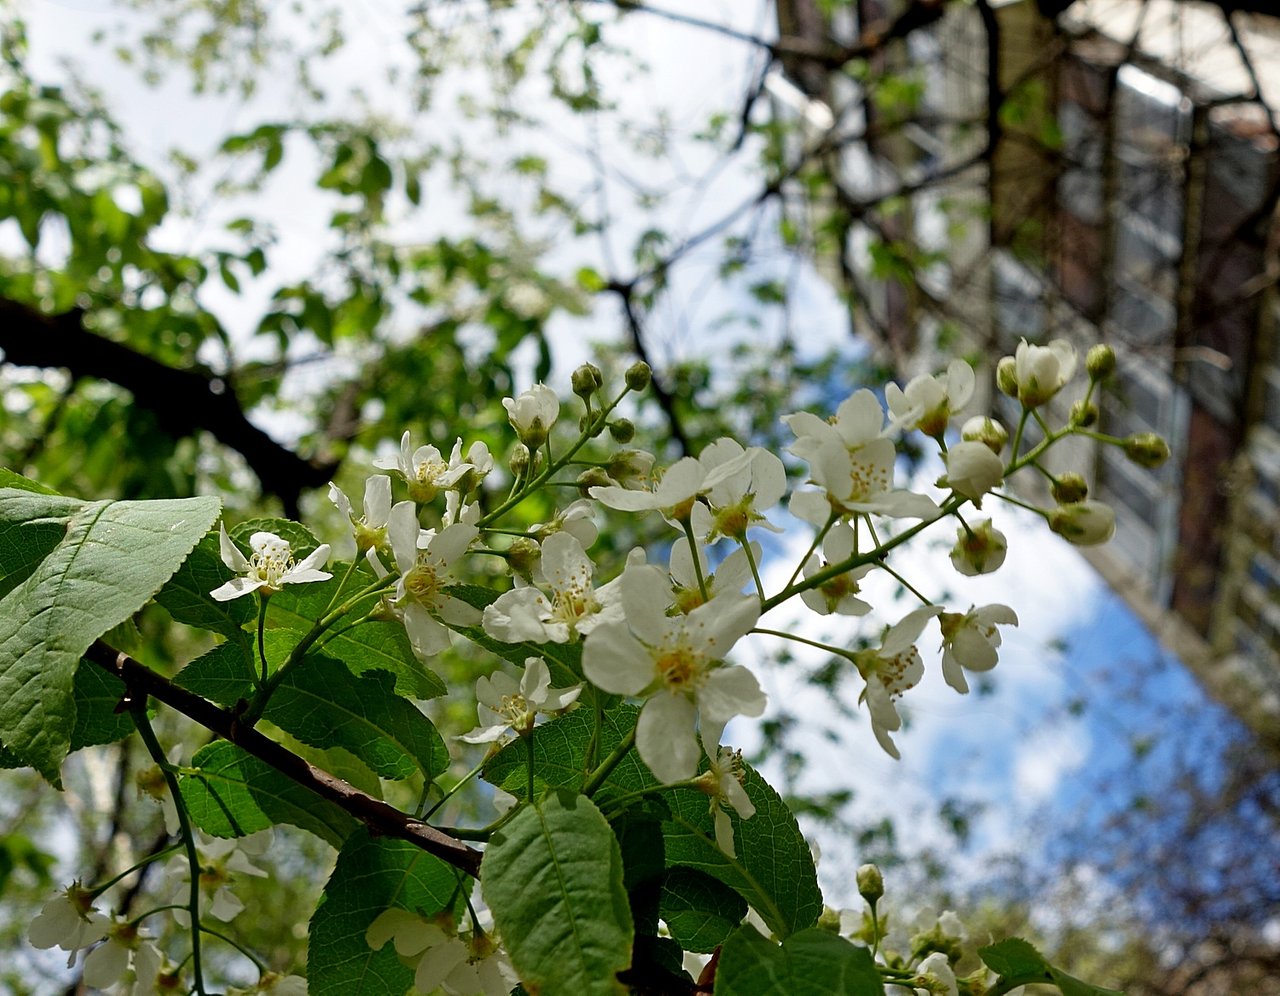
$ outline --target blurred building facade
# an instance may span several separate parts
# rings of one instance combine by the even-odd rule
[[[774,87],[778,113],[835,122],[826,133],[835,204],[793,201],[816,233],[835,230],[832,275],[849,295],[857,325],[904,376],[936,367],[940,353],[958,351],[988,362],[1013,351],[1020,339],[1069,338],[1082,349],[1102,340],[1116,348],[1120,364],[1104,403],[1101,430],[1119,436],[1152,430],[1169,440],[1175,458],[1153,471],[1130,462],[1118,448],[1073,441],[1061,464],[1093,467],[1094,496],[1117,509],[1117,537],[1086,554],[1164,643],[1267,742],[1280,748],[1280,295],[1276,291],[1280,257],[1280,16],[1238,15],[1231,25],[1219,7],[1182,0],[1078,0],[1055,26],[1031,0],[946,5],[862,0],[820,20],[816,0],[778,0],[780,32],[852,42],[885,33],[914,10],[938,8],[942,16],[871,55],[876,75],[860,64],[820,76],[795,58],[783,66],[799,97]],[[909,109],[907,114],[858,82],[892,70]],[[823,142],[809,125],[792,141]],[[1007,418],[1016,419],[1016,404],[997,396]],[[842,130],[864,141],[829,141]]]

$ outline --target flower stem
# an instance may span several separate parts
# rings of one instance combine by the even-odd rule
[[[601,786],[616,767],[625,757],[635,745],[636,729],[633,727],[615,748],[588,777],[584,783],[582,793],[588,797],[592,796]]]
[[[425,823],[436,812],[456,793],[479,774],[483,769],[485,761],[482,761],[469,771],[454,785],[442,794],[439,800],[422,814],[421,818]]]
[[[852,660],[853,656],[851,651],[799,636],[793,633],[755,626],[750,632],[758,634],[772,636],[811,646],[823,650],[832,654]]]
[[[190,917],[192,945],[191,957],[196,993],[200,996],[206,996],[202,975],[199,900],[201,866],[189,818],[176,776],[155,735],[146,712],[147,696],[130,697],[131,714],[139,734],[155,763],[159,766],[174,801],[183,845],[188,859],[190,886],[187,908]]]
[[[257,630],[257,644],[261,665],[260,678],[258,684],[259,689],[265,686],[268,674],[268,668],[264,643],[265,621],[268,598],[259,591],[259,608]]]

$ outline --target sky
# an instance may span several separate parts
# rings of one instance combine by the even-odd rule
[[[1158,646],[1071,546],[1046,533],[1038,518],[1001,506],[991,511],[1009,538],[1009,559],[997,574],[959,584],[946,556],[951,540],[913,543],[894,564],[925,593],[954,592],[953,610],[1000,601],[1016,609],[1020,625],[1004,628],[1001,661],[985,694],[956,695],[940,678],[935,625],[921,642],[928,676],[905,700],[908,727],[895,736],[903,758],[895,762],[879,749],[864,716],[848,725],[796,671],[821,662],[821,652],[799,649],[791,669],[756,665],[769,698],[810,721],[795,733],[810,759],[801,785],[812,792],[852,787],[860,821],[891,815],[898,819],[899,843],[907,852],[953,847],[936,809],[941,799],[954,796],[983,804],[968,848],[954,857],[964,880],[979,884],[993,855],[1026,848],[1028,829],[1047,813],[1061,821],[1099,815],[1088,777],[1185,704],[1213,708],[1182,669],[1165,665],[1143,709],[1112,707],[1103,677],[1126,662],[1162,659]],[[107,27],[115,16],[106,0],[47,0],[26,5],[35,73],[47,79],[61,78],[64,57],[106,94],[140,157],[160,165],[175,144],[197,157],[207,156],[226,133],[292,111],[287,94],[268,86],[251,101],[216,95],[193,101],[180,81],[152,89],[87,41],[94,27]],[[651,84],[623,89],[624,113],[640,113],[653,104],[671,104],[674,131],[733,101],[752,68],[738,45],[653,18],[633,17],[618,38],[652,67]],[[718,315],[750,306],[740,288],[713,280],[718,254],[713,247],[680,271],[652,320],[661,357],[685,356],[703,348],[721,349],[756,332],[714,325]],[[331,239],[312,201],[306,157],[291,155],[264,192],[281,237],[273,281],[307,274]],[[794,288],[791,320],[806,331],[800,342],[816,352],[843,339],[847,323],[842,307],[815,272],[789,265],[782,254],[759,265],[778,267]],[[401,25],[375,0],[367,0],[345,57],[325,79],[336,93],[345,77],[394,106],[397,97],[360,67],[382,64]],[[692,185],[668,210],[687,233],[730,210],[752,192],[751,156],[744,162]],[[568,274],[580,265],[626,270],[623,248],[647,220],[628,216],[627,199],[614,191],[618,235],[612,244],[574,243],[553,256]],[[810,827],[821,852],[820,871],[830,903],[853,904],[852,871],[861,861],[852,841],[828,829]],[[567,318],[554,328],[562,380],[600,329],[616,328],[617,316],[606,311],[587,324]],[[895,585],[884,575],[865,586],[885,613],[854,624],[822,624],[833,641],[849,641],[897,618],[911,603],[893,600]],[[212,301],[242,341],[271,288],[260,281],[239,300],[214,288]],[[213,202],[193,220],[175,222],[167,236],[179,244],[209,244],[237,204]],[[572,145],[586,140],[580,121],[567,121],[546,147],[564,177],[591,175]],[[687,3],[686,8],[751,31],[765,30],[757,4]],[[441,192],[428,190],[429,220],[407,215],[400,223],[444,228],[462,221]],[[699,173],[707,167],[699,149],[679,149],[666,165],[634,164],[637,170]],[[806,544],[801,538],[782,551],[767,576],[784,579]],[[815,625],[784,606],[761,622],[776,629]],[[466,124],[443,99],[429,125],[445,130]],[[758,736],[749,721],[739,720],[727,734],[749,748]],[[285,439],[294,429],[287,421],[267,425]],[[605,148],[623,149],[619,135],[601,137]]]

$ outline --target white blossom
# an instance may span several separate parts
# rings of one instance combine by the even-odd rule
[[[669,571],[673,586],[673,599],[676,609],[685,613],[719,596],[740,596],[746,586],[753,584],[754,580],[746,551],[741,546],[728,555],[718,566],[715,572],[711,572],[705,549],[698,546],[698,562],[706,589],[705,598],[699,584],[688,542],[677,542],[671,549]],[[761,554],[760,544],[752,542],[749,547],[758,564]]]
[[[812,482],[820,486],[824,492],[800,491],[793,494],[790,509],[796,516],[815,525],[825,526],[832,512],[844,516],[865,512],[897,517],[932,518],[938,514],[938,507],[929,497],[893,488],[896,447],[886,434],[884,411],[875,395],[864,388],[841,404],[834,422],[828,423],[807,412],[785,416],[784,420],[798,437],[789,450],[809,462]]]
[[[998,657],[996,648],[1002,643],[996,625],[1018,625],[1018,619],[1013,609],[1001,604],[993,604],[971,609],[966,614],[942,612],[938,618],[943,639],[942,670],[947,683],[962,695],[970,690],[963,673],[964,669],[981,672],[994,668]]]
[[[1031,345],[1023,338],[1015,352],[1015,371],[1019,401],[1029,408],[1038,407],[1052,398],[1073,376],[1077,362],[1076,350],[1068,341],[1061,339],[1055,340],[1044,346]]]
[[[531,657],[526,660],[523,674],[519,682],[506,673],[499,670],[490,676],[478,679],[476,688],[477,708],[480,727],[458,738],[469,743],[488,743],[496,741],[509,728],[522,735],[532,732],[537,712],[548,713],[563,710],[577,700],[582,688],[581,684],[559,689],[551,689],[549,668],[543,658]]]
[[[760,526],[775,532],[782,531],[767,521],[763,513],[778,504],[786,492],[786,472],[782,461],[774,454],[760,447],[745,449],[735,440],[726,437],[709,444],[697,459],[713,482],[705,491],[706,508],[701,503],[693,506],[693,529],[696,535],[712,540],[719,536],[728,536],[742,541],[749,527]],[[721,476],[719,468],[728,466],[735,468],[728,476]]]
[[[362,516],[357,517],[346,494],[331,481],[329,488],[329,498],[352,525],[358,553],[383,545],[386,540],[386,525],[392,505],[391,478],[385,475],[372,475],[365,482]]]
[[[656,777],[667,783],[690,778],[696,773],[699,753],[694,728],[699,715],[704,724],[723,724],[736,715],[759,716],[767,701],[754,676],[745,667],[723,664],[723,658],[735,642],[752,628],[759,614],[759,599],[749,596],[718,598],[685,614],[667,615],[671,592],[663,572],[651,565],[632,565],[621,576],[625,621],[603,622],[589,634],[584,644],[583,665],[587,678],[606,692],[646,697],[637,726],[637,751]]]
[[[814,588],[803,591],[800,596],[805,605],[821,615],[836,614],[862,616],[871,610],[870,604],[857,597],[860,590],[859,582],[875,565],[868,563],[844,572]],[[803,569],[803,576],[807,579],[830,565],[848,560],[855,554],[855,532],[847,523],[835,523],[824,538],[821,559],[815,554],[808,559]]]
[[[708,770],[697,778],[698,787],[711,797],[710,809],[713,816],[716,842],[721,851],[729,857],[736,857],[732,824],[724,806],[731,807],[743,821],[755,815],[755,807],[747,795],[743,782],[743,765],[741,751],[720,746],[719,742],[722,726],[708,724],[701,732],[701,738],[709,763]]]
[[[943,456],[947,472],[939,484],[946,487],[971,500],[980,507],[983,496],[1002,483],[1004,475],[1004,463],[986,444],[976,441],[962,441],[952,446]]]
[[[976,380],[972,367],[962,359],[956,358],[951,361],[945,374],[936,376],[919,375],[907,383],[905,390],[892,383],[888,384],[885,391],[888,408],[896,420],[906,429],[917,428],[929,436],[939,437],[946,431],[950,418],[964,407],[973,395]]]
[[[246,559],[227,534],[224,525],[220,525],[221,559],[227,567],[241,575],[210,592],[210,596],[217,601],[228,601],[261,589],[264,595],[271,595],[286,584],[329,580],[333,575],[318,568],[327,562],[330,552],[329,544],[321,544],[302,561],[295,564],[289,543],[272,532],[256,532],[250,537],[251,557]]]
[[[616,582],[596,590],[592,585],[594,566],[575,536],[568,532],[554,532],[543,542],[541,556],[541,573],[551,590],[550,598],[536,586],[521,586],[504,593],[483,611],[483,628],[491,636],[508,644],[522,641],[566,643],[588,633],[602,621],[622,615],[620,596]]]
[[[559,413],[559,401],[555,391],[543,384],[537,384],[514,399],[505,397],[502,402],[508,414],[508,418],[518,437],[531,451],[535,451],[545,443]]]
[[[714,451],[708,465],[693,457],[682,458],[670,467],[651,490],[638,490],[613,486],[592,487],[589,492],[592,497],[609,507],[622,511],[659,510],[669,521],[682,522],[691,515],[696,499],[733,478],[751,465],[756,453],[743,451],[720,462],[714,462],[724,455],[722,451]]]
[[[994,528],[988,518],[967,528],[962,525],[957,531],[957,541],[950,554],[951,561],[958,573],[967,576],[976,576],[994,572],[1003,564],[1007,553],[1007,540],[1002,532]]]
[[[112,921],[93,906],[93,896],[77,881],[45,902],[28,929],[28,938],[33,946],[43,949],[57,947],[72,953],[89,946],[107,935]]]
[[[1048,513],[1048,522],[1051,529],[1075,545],[1097,545],[1107,542],[1115,533],[1115,511],[1104,503],[1092,499],[1060,505]]]
[[[239,839],[211,838],[200,845],[199,885],[201,894],[200,910],[223,922],[230,922],[245,908],[244,903],[232,890],[237,876],[267,877],[267,872],[252,864],[249,854],[263,851],[268,845],[272,834],[266,832]],[[185,856],[177,856],[170,863],[168,876],[172,886],[170,902],[186,907],[190,897],[190,866]],[[189,910],[183,908],[173,910],[174,919],[186,929],[190,926]]]
[[[454,523],[426,539],[425,548],[420,548],[421,529],[418,524],[416,506],[411,502],[400,502],[392,509],[388,524],[388,533],[397,568],[400,573],[395,592],[395,607],[403,618],[410,641],[418,655],[425,658],[441,652],[450,645],[449,631],[445,624],[464,626],[479,623],[482,613],[444,590],[451,566],[464,554],[478,533],[475,526],[465,523]]]
[[[930,619],[941,613],[941,606],[928,605],[914,610],[886,630],[879,648],[855,653],[856,663],[866,683],[862,698],[869,710],[874,734],[881,747],[894,758],[901,757],[889,734],[901,728],[901,720],[893,701],[919,682],[923,674],[923,663],[914,644]]]
[[[438,448],[429,444],[412,449],[410,432],[406,430],[402,435],[399,454],[396,460],[375,459],[374,464],[377,468],[397,471],[406,482],[411,500],[420,504],[432,501],[441,490],[452,488],[475,468],[469,463],[446,461]],[[455,453],[460,449],[460,439],[455,445]],[[487,456],[488,451],[486,446],[482,452]]]
[[[373,950],[380,950],[390,939],[400,957],[415,965],[415,988],[424,994],[441,988],[450,996],[505,996],[519,982],[505,954],[488,933],[474,932],[467,940],[454,932],[450,918],[443,914],[429,921],[404,909],[392,908],[379,915],[366,930],[366,941]]]
[[[917,969],[918,976],[926,977],[941,984],[941,988],[931,987],[926,989],[917,987],[915,992],[924,996],[958,996],[958,987],[955,975],[945,954],[935,951],[922,960]]]

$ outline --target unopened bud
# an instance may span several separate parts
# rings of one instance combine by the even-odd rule
[[[1008,432],[1001,423],[987,416],[976,416],[966,421],[962,427],[961,434],[963,440],[981,442],[989,448],[997,455],[1001,453],[1008,440]]]
[[[624,444],[630,442],[633,438],[635,434],[635,425],[631,420],[624,418],[619,418],[609,423],[609,431],[613,439],[620,444]]]
[[[839,911],[825,905],[816,925],[818,929],[826,931],[833,934],[839,934],[841,925],[841,916]]]
[[[1108,506],[1098,501],[1086,500],[1060,506],[1048,514],[1048,522],[1051,529],[1075,545],[1096,545],[1107,542],[1115,532],[1115,512]]]
[[[1069,420],[1071,425],[1077,427],[1088,427],[1094,425],[1099,417],[1099,409],[1097,405],[1091,402],[1087,403],[1083,399],[1075,401],[1070,410]]]
[[[956,570],[964,576],[977,576],[993,572],[1003,564],[1007,554],[1007,541],[1003,533],[993,527],[989,519],[975,524],[969,528],[962,527],[957,530],[957,542],[951,551],[950,558]]]
[[[531,450],[523,443],[517,443],[511,453],[508,465],[511,471],[517,478],[523,476],[528,472],[531,461]]]
[[[571,386],[573,393],[585,400],[603,385],[603,375],[598,367],[590,363],[584,363],[574,370],[571,376]]]
[[[577,478],[575,483],[581,496],[585,498],[590,497],[590,489],[594,487],[601,487],[616,486],[617,482],[606,473],[604,469],[597,467],[591,467],[581,473]]]
[[[608,475],[618,484],[625,486],[630,482],[647,480],[652,473],[655,458],[652,454],[639,450],[628,449],[617,452],[610,461],[607,467]]]
[[[1168,459],[1170,452],[1167,442],[1156,433],[1136,433],[1124,441],[1124,450],[1129,459],[1135,463],[1147,468],[1158,468]]]
[[[536,541],[526,537],[516,537],[508,549],[506,559],[512,570],[525,580],[532,583],[532,574],[538,563],[541,552],[540,547]]]
[[[999,390],[1006,395],[1014,398],[1018,398],[1018,385],[1016,363],[1015,357],[1005,356],[999,361],[996,371],[996,383]]]
[[[648,388],[652,379],[652,371],[649,365],[643,361],[638,361],[627,369],[625,373],[625,384],[631,391],[642,391]]]
[[[858,867],[856,874],[856,880],[859,893],[867,902],[873,905],[884,895],[884,886],[882,874],[876,865],[868,863]]]
[[[1059,505],[1083,501],[1088,495],[1088,485],[1083,476],[1074,472],[1068,472],[1059,476],[1053,483],[1051,490],[1052,496]]]
[[[1114,350],[1107,344],[1097,344],[1090,348],[1086,357],[1086,369],[1091,379],[1095,381],[1101,381],[1112,373],[1116,366],[1116,358]]]

